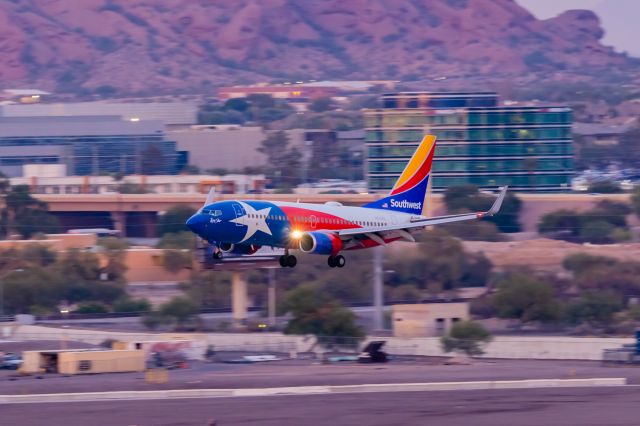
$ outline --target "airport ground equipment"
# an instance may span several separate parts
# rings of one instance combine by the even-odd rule
[[[358,358],[358,363],[384,363],[388,361],[387,353],[382,351],[381,349],[386,343],[386,341],[371,341],[364,347]]]

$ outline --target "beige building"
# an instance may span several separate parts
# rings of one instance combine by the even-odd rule
[[[392,321],[393,335],[396,337],[433,337],[445,335],[455,322],[470,319],[468,302],[436,302],[432,303],[392,305]]]
[[[232,171],[240,171],[248,167],[258,167],[266,164],[267,157],[258,150],[269,132],[261,127],[246,127],[238,125],[196,125],[188,128],[166,132],[169,139],[175,140],[179,151],[187,151],[189,155],[189,164],[204,170],[220,168]],[[297,147],[303,156],[310,148],[311,144],[305,141],[316,138],[315,133],[332,133],[323,129],[291,129],[285,131],[289,139],[289,147]]]
[[[266,136],[262,127],[244,127],[236,125],[199,125],[186,129],[168,131],[168,137],[176,141],[178,151],[189,151],[189,164],[204,170],[216,168],[223,168],[229,170],[241,170],[247,167],[254,167],[264,165],[266,161],[266,156],[257,150]]]
[[[19,371],[26,374],[47,372],[65,374],[85,374],[127,372],[140,372],[145,370],[145,353],[141,350],[52,350],[48,351],[23,351],[23,363]]]

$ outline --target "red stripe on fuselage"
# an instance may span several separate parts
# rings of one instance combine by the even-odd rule
[[[332,214],[309,209],[287,206],[278,206],[286,215],[291,225],[292,229],[303,231],[326,230],[339,230],[360,228],[362,227],[348,220]]]

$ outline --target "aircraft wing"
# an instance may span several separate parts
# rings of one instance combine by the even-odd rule
[[[506,186],[501,188],[500,193],[489,210],[485,212],[467,213],[427,218],[417,218],[407,223],[377,227],[360,228],[337,231],[337,235],[344,238],[361,236],[368,237],[377,242],[384,241],[382,237],[395,231],[403,238],[409,240],[414,241],[413,237],[409,234],[409,230],[426,227],[426,226],[478,219],[484,217],[495,215],[500,209],[507,192],[508,187]]]

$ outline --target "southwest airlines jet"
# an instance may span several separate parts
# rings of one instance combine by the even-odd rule
[[[434,217],[424,217],[422,212],[435,149],[436,136],[426,135],[387,197],[360,207],[344,206],[337,202],[318,204],[245,200],[213,202],[213,190],[209,194],[204,206],[185,223],[190,229],[214,247],[213,255],[214,259],[221,259],[224,253],[253,254],[262,246],[284,248],[286,253],[279,258],[281,267],[295,267],[297,259],[289,250],[299,250],[305,253],[327,255],[329,267],[344,267],[345,259],[341,252],[387,245],[391,242],[401,240],[415,242],[414,234],[422,230],[427,226],[476,219],[496,214],[499,210],[508,188],[503,188],[489,211]]]

